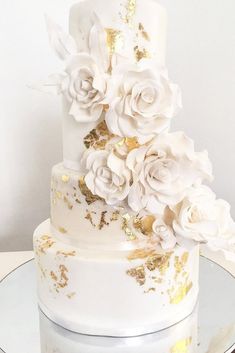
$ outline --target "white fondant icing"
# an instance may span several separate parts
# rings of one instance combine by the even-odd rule
[[[125,252],[118,252],[115,256],[98,249],[88,250],[66,244],[56,239],[50,231],[50,222],[46,221],[37,228],[34,235],[34,245],[37,268],[39,304],[41,308],[49,318],[64,327],[73,331],[87,334],[117,336],[133,336],[156,331],[170,326],[183,319],[191,313],[196,303],[198,292],[198,268],[199,252],[197,246],[187,250],[182,247],[177,246],[171,255],[169,264],[164,275],[160,275],[160,270],[156,269],[152,271],[146,269],[146,275],[145,282],[141,285],[137,283],[135,278],[128,273],[131,269],[143,266],[144,258],[129,260]],[[181,258],[185,252],[188,252],[188,259],[178,279],[175,265],[176,257]],[[187,292],[181,285],[186,275],[191,284]],[[156,282],[151,278],[156,276]],[[174,294],[176,299],[171,299]]]
[[[197,309],[189,317],[177,324],[166,330],[156,333],[139,337],[120,338],[102,337],[74,334],[56,325],[48,319],[40,312],[40,324],[41,346],[41,352],[44,353],[108,353],[157,353],[155,352],[164,353],[181,352],[194,353],[197,349],[197,331],[198,327],[197,313]]]

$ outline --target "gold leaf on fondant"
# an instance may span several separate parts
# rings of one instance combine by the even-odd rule
[[[84,143],[87,149],[92,147],[95,149],[99,150],[104,149],[107,143],[114,135],[110,133],[108,129],[105,121],[102,121],[102,122],[98,124],[96,128],[90,131],[88,135],[86,135],[84,139]]]
[[[142,23],[139,23],[139,30],[141,33],[141,34],[146,41],[150,41],[150,38],[147,32],[146,32],[144,27]]]
[[[186,296],[191,289],[193,285],[191,281],[190,282],[188,276],[182,283],[178,284],[175,288],[173,286],[168,292],[171,304],[179,304]]]
[[[131,276],[131,277],[135,278],[135,279],[140,286],[143,286],[145,284],[146,280],[146,275],[144,266],[138,266],[138,267],[127,270],[127,275]]]
[[[192,342],[192,337],[187,337],[189,338],[183,339],[181,340],[176,343],[171,349],[170,353],[189,353],[189,348]]]
[[[68,251],[60,250],[56,252],[56,255],[63,255],[61,256],[67,257],[72,256],[70,257],[76,256],[76,252],[75,250],[73,251]]]
[[[110,54],[111,54],[115,53],[117,50],[122,48],[124,43],[124,40],[122,32],[119,30],[118,30],[111,28],[106,28],[105,31],[106,29],[107,38],[106,36],[107,46],[108,47]]]
[[[144,58],[151,58],[151,56],[149,52],[144,48],[141,49],[139,46],[135,46],[134,49],[134,51],[136,59],[137,62]]]
[[[78,185],[83,196],[85,196],[86,201],[88,205],[89,205],[97,201],[102,201],[103,199],[96,195],[93,195],[89,188],[87,186],[85,182],[85,181],[84,177],[83,177],[79,179],[78,184]]]
[[[67,232],[67,230],[66,229],[62,227],[58,227],[59,232],[63,234],[66,234]]]
[[[67,183],[68,183],[68,182],[70,178],[69,176],[64,174],[64,175],[61,176],[61,178],[62,182]]]

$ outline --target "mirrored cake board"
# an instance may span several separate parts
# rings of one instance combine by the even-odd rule
[[[120,347],[120,353],[130,352],[126,347],[133,346],[136,353],[142,353],[146,344],[151,340],[157,342],[158,337],[166,336],[169,331],[161,332],[135,338],[119,338],[95,337],[76,334],[59,327],[48,319],[38,310],[36,292],[36,278],[33,259],[16,269],[3,279],[0,283],[0,352],[9,353],[48,353],[40,350],[40,327],[46,327],[47,333],[51,339],[59,339],[63,338],[69,345],[70,351],[61,349],[52,353],[69,353],[73,352],[80,353],[92,352],[101,353],[108,351],[111,353],[114,347]],[[196,309],[198,317],[198,344],[195,353],[214,353],[235,352],[235,279],[231,274],[221,267],[208,259],[201,257],[200,264],[200,288],[199,303]],[[176,353],[183,353],[187,351],[183,350]],[[158,353],[157,347],[153,353]]]

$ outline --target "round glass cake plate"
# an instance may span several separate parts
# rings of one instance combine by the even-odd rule
[[[46,350],[41,352],[40,337],[40,326],[51,340],[59,340],[55,343],[65,342],[70,351],[65,351],[61,346],[56,350],[48,350],[48,352],[69,353],[73,352],[80,353],[92,352],[97,353],[110,352],[114,350],[123,353],[132,351],[128,348],[133,347],[133,352],[138,353],[142,353],[150,342],[155,342],[155,349],[152,353],[158,353],[157,346],[157,342],[174,330],[174,327],[160,332],[149,335],[131,338],[94,337],[76,334],[66,330],[58,326],[45,317],[43,313],[39,313],[37,305],[36,288],[36,279],[34,265],[34,261],[32,260],[19,267],[11,273],[0,282],[0,351],[7,353],[47,353]],[[200,288],[199,303],[192,316],[198,318],[198,324],[197,347],[194,353],[210,353],[235,352],[235,279],[231,274],[221,267],[208,259],[201,257],[200,266]],[[189,352],[182,348],[182,350],[176,350],[171,352],[184,353]]]

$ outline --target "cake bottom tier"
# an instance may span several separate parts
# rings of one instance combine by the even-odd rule
[[[41,313],[40,314],[41,353],[126,353],[195,353],[198,347],[197,344],[198,335],[197,330],[198,326],[197,313],[197,308],[195,311],[186,319],[168,329],[155,333],[139,337],[119,338],[82,335],[70,332],[56,325],[49,320]]]
[[[190,315],[196,303],[198,294],[199,249],[193,245],[189,250],[178,246],[171,252],[163,253],[158,253],[153,249],[137,249],[131,252],[103,251],[91,251],[64,243],[51,234],[50,220],[41,224],[36,230],[34,236],[34,244],[38,283],[38,292],[39,306],[46,316],[66,329],[84,334],[122,337],[135,336],[158,331],[171,326]]]

